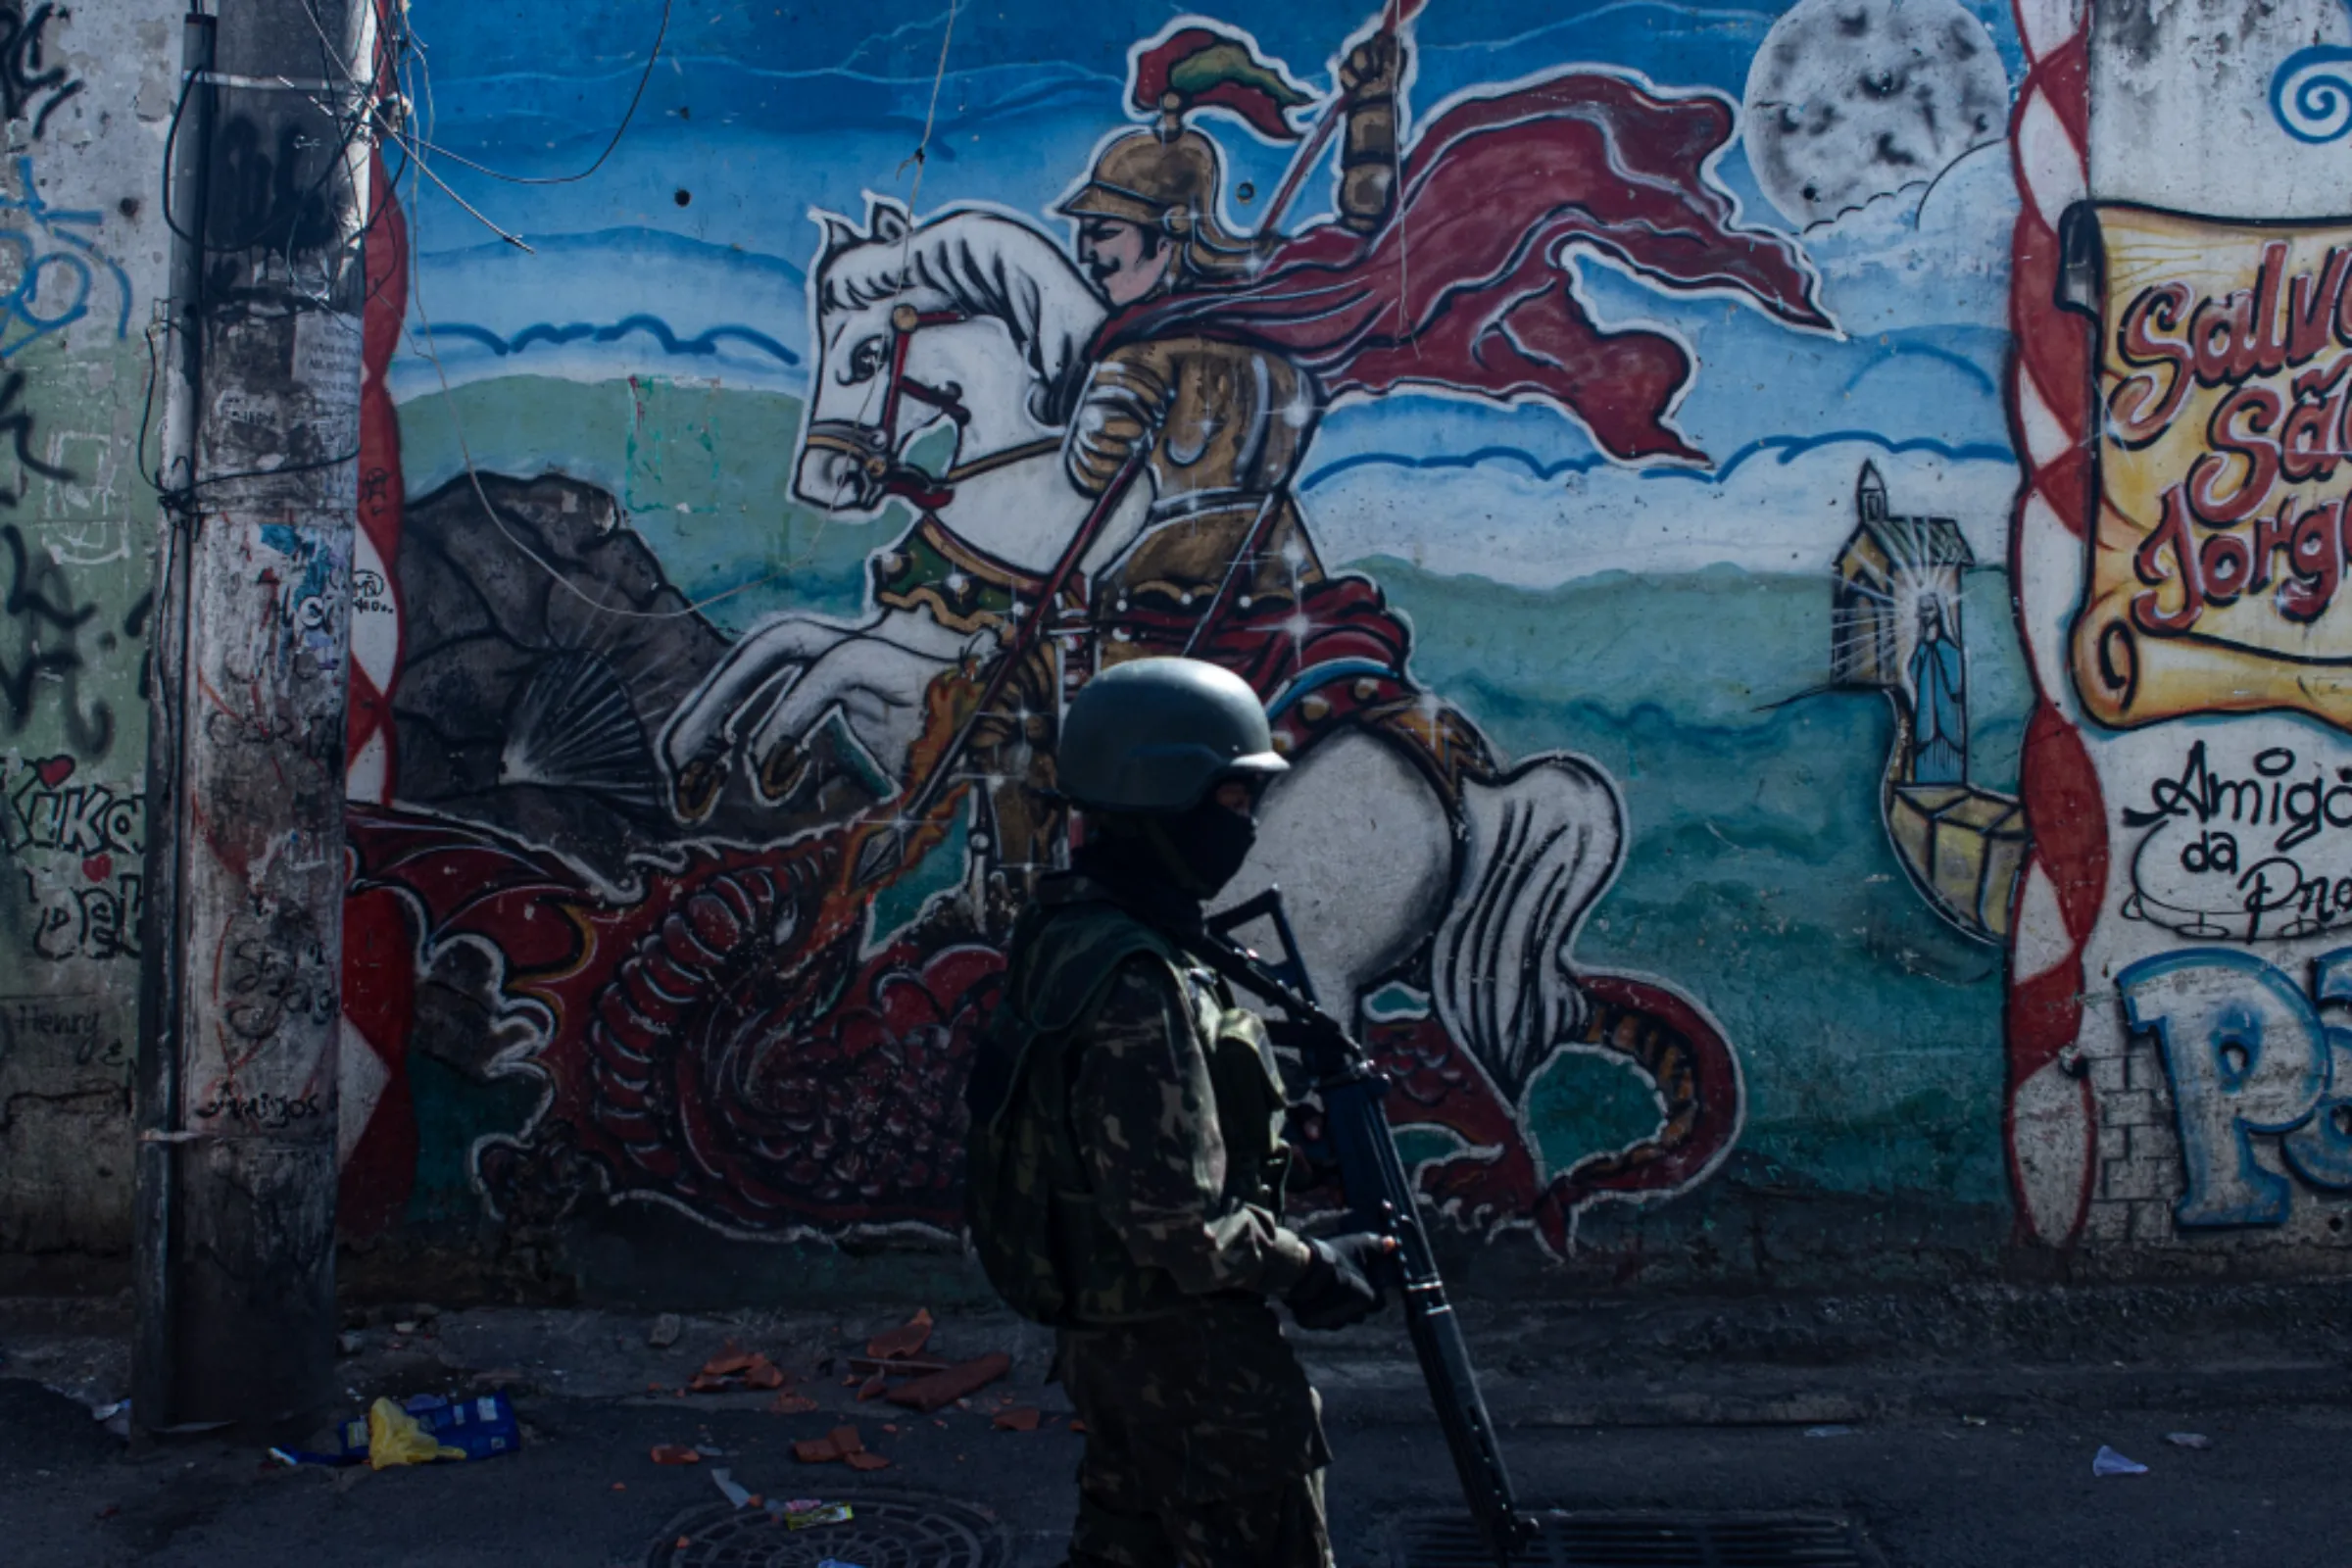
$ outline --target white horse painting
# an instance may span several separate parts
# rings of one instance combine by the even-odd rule
[[[1612,781],[1582,757],[1550,753],[1490,777],[1470,776],[1450,799],[1385,730],[1342,729],[1306,749],[1265,797],[1256,850],[1233,885],[1238,899],[1276,883],[1292,906],[1307,971],[1326,1001],[1350,1007],[1426,949],[1433,1006],[1509,1102],[1517,1102],[1533,1072],[1584,1024],[1587,1003],[1569,956],[1577,926],[1615,874],[1624,813]],[[897,205],[877,201],[862,231],[832,218],[813,279],[818,356],[794,487],[800,498],[845,518],[875,517],[892,495],[912,496],[938,537],[1036,578],[1049,571],[1089,507],[1062,473],[1059,438],[1088,368],[1085,354],[1104,308],[1067,258],[1027,223],[987,211],[955,211],[916,227]],[[680,816],[707,811],[731,769],[745,767],[764,799],[780,805],[800,787],[819,729],[847,735],[880,778],[904,787],[930,682],[967,657],[994,654],[994,635],[956,629],[920,608],[882,610],[856,623],[798,613],[779,616],[745,637],[676,714],[660,742]],[[1141,485],[1104,523],[1079,569],[1096,580],[1143,532],[1150,498]],[[915,470],[907,455],[953,441],[945,469]]]
[[[943,428],[954,434],[952,501],[936,511],[958,537],[986,555],[1019,565],[1052,562],[1081,506],[1059,467],[1059,430],[1086,368],[1082,349],[1102,318],[1102,306],[1057,250],[1029,227],[985,213],[957,214],[928,227],[918,244],[903,208],[877,201],[866,235],[828,216],[825,252],[815,274],[818,357],[795,476],[795,496],[847,521],[881,517],[907,452]],[[740,757],[770,805],[791,794],[811,734],[836,717],[881,777],[900,779],[921,721],[921,695],[931,679],[973,645],[973,637],[922,612],[879,611],[859,623],[791,612],[774,617],[742,640],[675,716],[661,742],[682,816],[708,812],[727,772]],[[1106,530],[1084,569],[1097,570],[1130,541],[1144,520],[1141,496]],[[905,363],[891,366],[895,312],[961,317],[909,334]],[[955,399],[953,411],[911,396],[883,408],[894,377]]]

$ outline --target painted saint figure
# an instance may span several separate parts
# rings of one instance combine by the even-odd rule
[[[1914,694],[1914,726],[1911,780],[1919,784],[1957,784],[1966,782],[1968,746],[1964,656],[1957,640],[1946,635],[1944,601],[1932,595],[1920,601],[1919,641],[1906,671]]]
[[[1072,481],[1088,496],[1102,495],[1139,445],[1148,444],[1152,502],[1146,534],[1115,573],[1110,612],[1154,606],[1187,620],[1205,614],[1241,552],[1255,548],[1238,587],[1241,608],[1271,608],[1322,574],[1289,486],[1328,400],[1311,372],[1273,348],[1199,321],[1123,314],[1170,295],[1247,282],[1270,257],[1279,235],[1233,236],[1218,218],[1223,159],[1215,141],[1183,123],[1187,100],[1169,92],[1156,124],[1120,135],[1102,153],[1088,178],[1057,210],[1077,221],[1076,252],[1088,277],[1118,317],[1104,333],[1065,442],[1065,463]],[[1388,217],[1396,167],[1396,93],[1406,55],[1400,39],[1384,31],[1352,47],[1340,72],[1347,116],[1337,201],[1341,222],[1353,233],[1371,234]]]

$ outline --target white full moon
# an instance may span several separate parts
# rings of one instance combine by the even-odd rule
[[[1772,26],[1751,65],[1744,96],[1743,135],[1748,161],[1766,196],[1790,220],[1808,226],[1911,184],[1931,181],[1964,154],[2005,135],[2009,97],[2006,75],[1989,32],[1955,0],[1800,0]]]

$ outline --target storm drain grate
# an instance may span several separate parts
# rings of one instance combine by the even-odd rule
[[[721,1503],[676,1518],[649,1551],[646,1568],[813,1568],[829,1559],[865,1568],[1003,1568],[1007,1556],[1003,1529],[990,1514],[969,1504],[914,1495],[827,1494],[825,1500],[849,1502],[855,1517],[846,1523],[795,1530],[763,1508],[735,1509]]]
[[[1859,1530],[1848,1520],[1817,1516],[1731,1516],[1696,1519],[1667,1515],[1556,1513],[1541,1518],[1538,1539],[1513,1561],[1528,1568],[1871,1568],[1876,1559],[1864,1556]],[[1474,1525],[1455,1518],[1402,1520],[1396,1531],[1397,1568],[1496,1568]]]

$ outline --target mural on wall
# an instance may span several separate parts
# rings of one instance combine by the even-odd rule
[[[2007,934],[2016,878],[2027,840],[2022,809],[2016,796],[1971,784],[1963,574],[1977,564],[1955,518],[1893,514],[1877,466],[1866,462],[1856,479],[1853,531],[1835,563],[1831,663],[1836,686],[1885,691],[1896,721],[1881,794],[1881,810],[1906,875],[1938,912],[1972,937],[1997,945]]]
[[[1352,1000],[1427,1193],[1465,1228],[1525,1228],[1559,1251],[1637,1201],[1705,1192],[1711,1175],[2002,1211],[1998,954],[2025,841],[2015,781],[2024,689],[2002,566],[2015,466],[2001,419],[2009,27],[1955,1],[1804,0],[1792,7],[1556,17],[1512,7],[987,24],[927,16],[795,42],[839,63],[777,88],[773,43],[722,20],[666,54],[605,172],[567,187],[519,187],[434,172],[530,247],[503,244],[412,179],[409,278],[377,293],[399,423],[376,435],[383,525],[365,528],[353,652],[383,716],[353,723],[353,937],[346,958],[346,1227],[486,1207],[509,1224],[551,1224],[591,1201],[653,1200],[745,1237],[955,1226],[961,1068],[1020,899],[1070,847],[1052,756],[1061,706],[1095,669],[1154,653],[1212,658],[1253,682],[1292,760],[1235,893],[1283,886],[1321,992]],[[559,173],[610,132],[524,138],[574,87],[500,24],[416,6],[444,122],[424,138],[510,172]],[[642,65],[644,44],[608,17],[582,26],[576,76]]]

